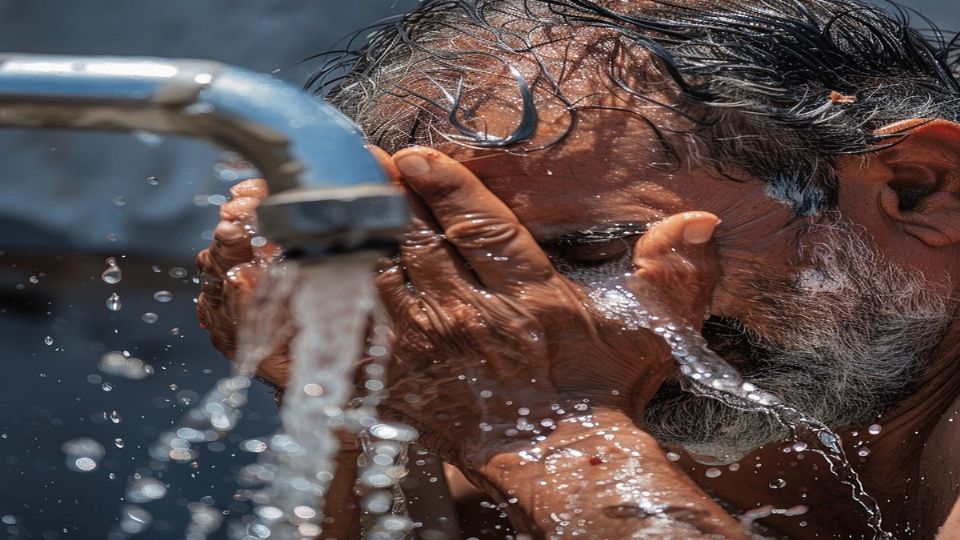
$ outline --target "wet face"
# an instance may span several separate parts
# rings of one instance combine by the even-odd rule
[[[723,275],[712,299],[704,334],[716,352],[744,372],[744,377],[834,427],[867,421],[897,400],[923,366],[931,345],[938,341],[949,318],[944,300],[930,293],[930,284],[883,261],[855,228],[837,217],[795,219],[787,205],[768,196],[761,181],[732,182],[708,166],[664,167],[663,149],[652,129],[644,122],[621,112],[599,111],[582,115],[577,128],[564,142],[548,150],[525,155],[510,155],[499,152],[445,149],[464,161],[517,215],[567,276],[589,286],[630,269],[629,249],[648,224],[679,212],[704,209],[723,219],[715,237]],[[766,419],[732,410],[717,402],[683,393],[675,383],[667,382],[649,406],[644,420],[648,430],[666,443],[680,445],[696,453],[730,461],[786,434]]]

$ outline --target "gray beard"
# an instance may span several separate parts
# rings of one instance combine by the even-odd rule
[[[917,272],[911,273],[890,263],[861,239],[852,225],[836,218],[825,224],[816,225],[803,237],[808,265],[792,284],[757,287],[760,303],[771,307],[760,315],[763,328],[776,328],[776,338],[761,336],[738,322],[725,328],[747,343],[751,353],[743,364],[741,373],[747,381],[779,397],[783,402],[834,429],[869,423],[902,399],[929,364],[932,350],[942,339],[952,318],[950,304],[936,286]],[[768,443],[784,440],[789,433],[768,414],[737,410],[715,400],[690,394],[674,384],[665,384],[648,405],[644,417],[647,430],[663,444],[679,446],[701,456],[723,456],[723,462],[736,460]],[[725,358],[722,346],[714,352]]]
[[[761,276],[754,285],[756,310],[752,313],[755,325],[772,330],[763,336],[738,321],[713,320],[705,325],[705,334],[719,356],[740,365],[744,379],[779,397],[782,402],[834,429],[871,422],[903,398],[928,365],[933,348],[941,341],[951,319],[952,306],[939,287],[917,272],[909,272],[892,264],[864,242],[852,224],[831,214],[803,235],[801,257],[808,264],[791,283],[765,282]],[[737,410],[716,400],[687,393],[676,383],[665,383],[648,405],[644,415],[645,428],[663,444],[679,446],[696,455],[716,457],[718,461],[732,462],[771,442],[784,440],[789,432],[768,414]],[[582,283],[600,283],[612,275],[623,275],[624,267],[577,271],[557,267],[569,277]],[[709,326],[718,331],[728,339],[710,339]]]

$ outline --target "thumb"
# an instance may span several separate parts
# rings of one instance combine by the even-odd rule
[[[720,268],[712,238],[720,219],[712,213],[700,211],[692,211],[673,215],[653,225],[635,244],[633,258],[635,272],[627,278],[626,285],[642,299],[652,299],[666,309],[668,315],[699,330],[708,306],[712,292],[719,278]]]

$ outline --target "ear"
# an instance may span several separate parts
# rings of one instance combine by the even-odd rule
[[[874,171],[874,178],[880,181],[878,202],[880,211],[889,222],[893,222],[906,233],[931,247],[943,247],[960,243],[960,124],[943,120],[916,119],[891,125],[877,131],[876,135],[886,137],[891,146],[878,151],[870,159],[877,162],[867,168]]]

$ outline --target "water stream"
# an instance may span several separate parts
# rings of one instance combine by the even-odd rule
[[[287,265],[270,273],[269,279],[294,285],[282,285],[280,290],[291,294],[266,300],[292,306],[291,320],[285,323],[297,327],[291,348],[292,369],[281,412],[282,431],[272,437],[261,461],[244,472],[248,480],[261,481],[261,488],[248,494],[255,505],[256,520],[247,526],[241,538],[310,539],[321,533],[325,495],[334,474],[339,441],[333,430],[343,429],[358,434],[362,451],[357,489],[361,496],[361,524],[366,538],[387,540],[405,538],[414,525],[406,516],[405,501],[397,483],[406,475],[407,445],[418,437],[416,431],[403,425],[381,423],[374,412],[382,390],[383,362],[388,355],[387,328],[381,317],[375,315],[372,282],[372,260],[368,253],[327,259],[321,264]],[[361,357],[371,358],[364,370],[366,395],[354,400],[354,371]],[[250,326],[246,334],[267,333],[278,326]],[[264,354],[251,354],[242,369],[250,371]],[[368,348],[363,348],[368,327],[370,331]]]
[[[623,322],[626,330],[649,329],[661,336],[669,345],[682,373],[681,385],[684,389],[697,395],[718,400],[731,407],[745,411],[764,413],[774,418],[786,428],[795,442],[806,444],[806,450],[820,455],[827,463],[832,474],[850,489],[851,498],[864,509],[875,540],[893,538],[883,527],[881,511],[877,503],[865,490],[856,472],[845,455],[839,436],[824,424],[783,402],[776,396],[746,381],[729,363],[710,350],[704,337],[691,326],[673,321],[667,309],[658,308],[657,303],[646,298],[640,299],[623,285],[622,279],[591,284],[591,297],[607,318]]]

